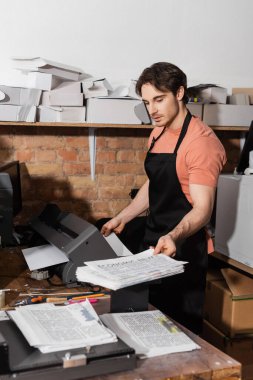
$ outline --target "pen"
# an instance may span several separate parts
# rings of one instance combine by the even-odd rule
[[[96,294],[84,296],[70,297],[66,297],[69,299],[75,300],[84,299],[89,298],[87,299],[93,298],[102,297],[106,294],[102,293],[98,293]]]
[[[76,300],[71,299],[67,301],[67,304],[71,304],[80,303],[86,301],[86,299]],[[98,301],[98,299],[90,298],[88,299],[91,304],[97,303]]]

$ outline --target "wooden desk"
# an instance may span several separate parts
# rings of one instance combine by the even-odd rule
[[[241,378],[241,365],[236,361],[214,347],[186,329],[184,330],[196,343],[200,345],[201,349],[190,352],[178,353],[161,356],[144,360],[137,360],[137,367],[134,371],[120,372],[113,374],[93,377],[85,380],[184,380],[219,380],[223,379],[236,380]],[[38,281],[30,278],[28,270],[22,254],[19,249],[4,249],[0,250],[0,288],[27,289],[34,287],[40,287],[51,288],[47,281]],[[108,300],[99,300],[96,308],[98,313],[108,312],[109,308],[109,304]],[[7,302],[10,302],[18,298],[18,292],[7,292]],[[56,278],[52,279],[60,284],[60,280]]]

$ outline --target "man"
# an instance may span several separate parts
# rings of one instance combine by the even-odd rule
[[[225,153],[222,145],[211,129],[199,119],[191,115],[186,106],[187,100],[187,77],[177,66],[164,62],[154,64],[144,70],[137,82],[136,89],[141,96],[155,125],[149,140],[149,148],[145,162],[145,168],[148,178],[131,203],[115,217],[102,226],[101,232],[106,236],[112,232],[120,233],[128,222],[145,211],[150,210],[147,219],[142,249],[154,246],[154,254],[163,253],[176,259],[187,261],[185,272],[162,280],[161,284],[153,285],[150,290],[150,300],[152,304],[198,334],[201,330],[207,263],[207,234],[205,228],[210,219],[213,207],[218,176],[225,162]]]

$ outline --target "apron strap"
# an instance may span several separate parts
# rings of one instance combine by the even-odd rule
[[[174,154],[176,154],[181,143],[186,134],[189,124],[191,120],[192,116],[189,110],[188,110],[187,114],[185,118],[181,132],[176,145],[174,152]]]
[[[164,127],[162,131],[156,138],[154,136],[153,138],[148,151],[149,152],[152,150],[157,140],[162,136],[166,129],[166,127]]]

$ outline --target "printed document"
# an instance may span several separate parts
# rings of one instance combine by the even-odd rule
[[[135,349],[137,355],[138,355],[142,358],[152,357],[171,353],[189,351],[201,348],[192,340],[175,324],[159,310],[155,310],[153,311],[137,312],[125,313],[105,314],[100,317],[104,324],[112,330],[115,334],[129,345]]]
[[[114,290],[149,281],[150,281],[184,272],[184,266],[185,262],[175,260],[163,254],[153,255],[153,249],[149,249],[138,254],[129,256],[112,259],[85,262],[86,266],[77,268],[76,274],[78,281],[87,282],[105,287]]]
[[[85,302],[63,306],[56,306],[53,304],[46,304],[29,305],[16,308],[16,310],[10,311],[8,313],[10,317],[17,325],[31,346],[38,348],[42,353],[46,353],[108,343],[117,341],[116,335],[103,325],[91,304],[86,300]]]

